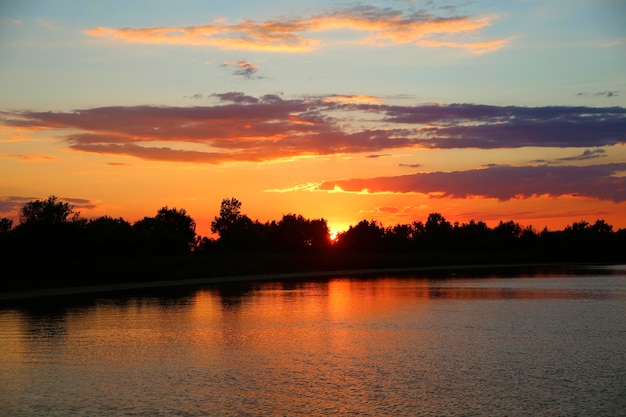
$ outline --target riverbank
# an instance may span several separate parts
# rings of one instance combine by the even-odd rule
[[[72,296],[122,293],[131,291],[172,288],[179,287],[191,287],[207,285],[262,281],[321,279],[336,277],[362,277],[371,275],[392,274],[435,274],[439,277],[454,276],[459,276],[460,272],[479,271],[485,270],[490,272],[523,268],[533,269],[542,268],[556,269],[561,268],[573,268],[585,266],[590,264],[556,263],[519,263],[515,264],[478,264],[456,265],[438,265],[414,267],[384,268],[351,269],[259,274],[239,275],[230,275],[196,278],[131,282],[123,282],[94,285],[85,285],[0,292],[0,303],[14,302]]]

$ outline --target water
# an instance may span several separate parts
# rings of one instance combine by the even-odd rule
[[[604,269],[544,271],[505,276],[492,272],[467,278],[462,274],[444,279],[421,277],[334,278],[321,281],[262,282],[129,295],[56,300],[0,309],[0,416],[157,416],[408,415],[611,416],[626,415],[626,266]]]

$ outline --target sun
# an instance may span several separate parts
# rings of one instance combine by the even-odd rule
[[[332,243],[336,242],[339,232],[336,230],[330,230],[329,235],[330,240]]]

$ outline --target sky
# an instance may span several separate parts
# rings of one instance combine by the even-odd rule
[[[164,207],[183,209],[196,221],[198,235],[211,236],[210,225],[225,197],[241,200],[243,213],[260,222],[279,220],[286,213],[326,219],[332,231],[342,231],[362,220],[375,220],[386,226],[424,221],[430,213],[440,213],[450,222],[484,221],[491,227],[509,219],[537,229],[559,230],[574,222],[604,219],[616,229],[626,228],[626,7],[624,0],[462,0],[440,1],[382,0],[378,2],[326,1],[171,1],[151,0],[91,2],[72,0],[0,1],[0,216],[19,221],[19,210],[26,202],[54,195],[71,204],[84,218],[121,217],[132,223]]]

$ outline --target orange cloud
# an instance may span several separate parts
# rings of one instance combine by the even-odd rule
[[[362,95],[336,95],[325,97],[321,101],[328,103],[353,104],[380,104],[380,98],[373,96],[360,94]]]
[[[495,16],[474,17],[470,16],[446,17],[438,17],[426,12],[406,13],[402,11],[372,6],[357,6],[351,8],[332,10],[315,16],[304,18],[287,18],[262,22],[248,21],[236,24],[226,24],[223,19],[208,25],[173,27],[133,28],[116,28],[100,27],[87,30],[87,34],[94,37],[114,39],[140,43],[186,45],[196,46],[201,45],[229,49],[237,49],[282,52],[304,52],[313,50],[320,45],[320,41],[303,35],[308,32],[324,32],[342,30],[367,33],[360,41],[365,44],[413,44],[419,46],[442,46],[464,48],[479,53],[487,52],[504,46],[506,40],[499,40],[476,43],[448,42],[436,38],[440,36],[447,36],[470,32],[475,32],[490,25]]]
[[[213,25],[178,27],[137,28],[123,28],[119,29],[102,27],[86,30],[87,34],[94,37],[108,38],[140,43],[200,46],[212,46],[225,49],[252,50],[275,52],[298,52],[309,51],[318,45],[317,41],[307,39],[293,32],[289,32],[266,24],[258,24],[254,22],[245,22],[238,25]]]

